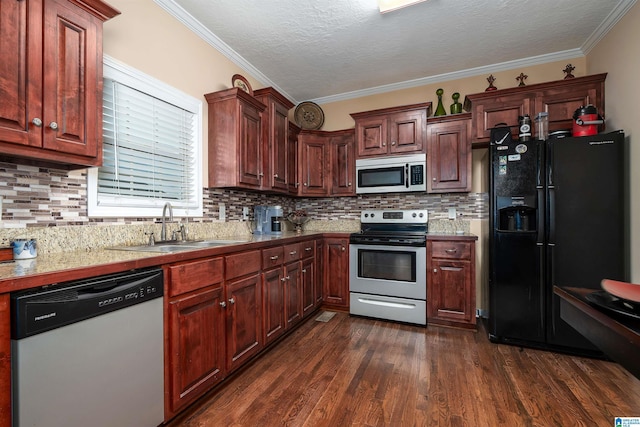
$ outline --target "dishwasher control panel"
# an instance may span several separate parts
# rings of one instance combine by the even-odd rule
[[[145,302],[163,296],[163,271],[157,269],[137,270],[58,284],[12,293],[11,298],[12,319],[11,324],[13,340],[21,339],[90,318]]]

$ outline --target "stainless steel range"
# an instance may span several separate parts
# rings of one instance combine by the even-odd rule
[[[370,210],[361,212],[361,231],[350,236],[350,314],[417,324],[426,325],[426,235],[428,227],[428,210]]]

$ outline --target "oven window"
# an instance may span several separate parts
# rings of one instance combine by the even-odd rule
[[[394,167],[371,169],[358,170],[358,187],[371,187],[394,186],[405,186],[405,169],[402,165],[397,167]]]
[[[358,249],[358,277],[364,278],[379,279],[408,282],[416,282],[416,253],[413,251],[390,251]]]

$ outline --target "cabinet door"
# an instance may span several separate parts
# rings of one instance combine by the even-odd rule
[[[379,116],[369,117],[356,120],[355,129],[358,153],[358,157],[363,157],[381,155],[387,154],[388,150],[387,144],[388,132],[387,116],[381,115]]]
[[[264,272],[262,276],[263,286],[263,334],[265,346],[269,344],[284,333],[286,325],[285,321],[284,300],[284,277],[282,268],[276,268],[271,270]]]
[[[261,112],[249,105],[240,102],[239,108],[240,110],[239,118],[240,124],[239,152],[238,171],[239,175],[238,179],[240,183],[250,187],[261,188],[263,176],[262,165],[262,147],[261,124]]]
[[[426,110],[413,110],[390,115],[388,120],[389,132],[389,154],[401,154],[413,152],[423,152],[425,147],[426,135],[426,125],[427,121],[426,114]]]
[[[302,261],[301,270],[302,292],[302,314],[304,318],[316,308],[316,296],[315,289],[316,285],[315,280],[315,258],[308,258]]]
[[[349,262],[348,239],[338,238],[327,238],[325,241],[325,255],[324,260],[325,266],[324,271],[323,300],[325,304],[346,308],[349,306],[349,289],[348,285],[349,273]]]
[[[299,142],[302,152],[301,156],[302,162],[301,167],[302,171],[302,186],[301,195],[308,195],[325,196],[329,194],[329,150],[324,137],[315,135],[301,134],[299,138]]]
[[[483,140],[488,141],[490,137],[490,130],[498,124],[505,123],[510,126],[516,140],[517,139],[518,129],[518,117],[526,114],[533,115],[534,103],[534,95],[525,93],[515,93],[491,98],[472,101],[472,139],[475,141]]]
[[[268,130],[269,134],[267,153],[270,160],[270,188],[279,190],[288,191],[288,158],[289,152],[288,147],[289,143],[288,130],[288,109],[278,103],[274,102],[270,112],[270,127]]]
[[[298,137],[299,130],[291,124],[289,124],[288,143],[287,172],[287,183],[290,194],[297,195],[299,187],[299,175],[298,146],[299,148]]]
[[[543,91],[542,95],[536,99],[536,112],[548,112],[549,116],[549,132],[564,129],[572,129],[573,123],[573,116],[576,110],[581,107],[592,103],[597,109],[600,114],[604,114],[604,105],[601,87],[604,82],[591,82],[583,85],[552,88]]]
[[[316,306],[320,305],[323,300],[324,267],[324,251],[325,245],[323,239],[317,239],[316,242],[316,254],[315,273],[314,271],[315,279],[315,291],[314,289],[315,297],[315,302]]]
[[[226,284],[227,328],[227,370],[232,371],[240,366],[262,349],[261,286],[261,276],[257,274],[247,278],[231,282]]]
[[[31,119],[42,119],[42,86],[42,42],[41,1],[0,1],[0,56],[2,60],[0,64],[0,84],[2,100],[0,104],[0,141],[18,144],[41,146],[41,132],[39,128],[31,124]],[[27,13],[29,8],[37,12]]]
[[[302,317],[302,304],[301,281],[301,275],[300,262],[295,262],[285,265],[285,279],[284,283],[285,291],[285,311],[286,327],[288,328],[299,322]]]
[[[469,120],[456,121],[428,124],[428,148],[427,189],[429,193],[448,192],[467,192],[471,190],[471,165],[472,161],[471,144],[468,134],[470,124]]]
[[[332,178],[331,195],[355,195],[355,187],[352,185],[355,180],[355,159],[354,136],[352,135],[341,135],[330,138],[332,165],[331,172]]]
[[[59,0],[45,0],[44,17],[44,46],[43,123],[43,147],[56,151],[94,157],[101,155],[102,125],[102,99],[98,99],[102,86],[102,49],[101,40],[98,36],[102,23],[99,19],[82,11],[67,1]]]
[[[476,317],[471,305],[473,298],[471,294],[471,270],[469,261],[461,261],[441,260],[437,259],[432,261],[431,267],[430,282],[427,305],[428,317],[457,322],[462,322],[469,323]]]
[[[171,410],[175,411],[196,399],[207,391],[214,385],[223,379],[225,372],[225,351],[224,310],[221,305],[223,301],[223,289],[221,285],[201,290],[197,293],[175,299],[168,304],[169,324],[168,322],[169,350],[168,362],[170,377],[170,396]]]

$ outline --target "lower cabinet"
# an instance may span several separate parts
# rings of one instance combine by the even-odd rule
[[[317,306],[316,301],[315,264],[315,258],[307,258],[301,262],[301,268],[302,308],[302,314],[303,318],[315,310]]]
[[[287,329],[299,322],[302,318],[301,283],[301,270],[299,260],[291,263],[286,264],[284,268],[284,280],[285,311],[286,329]]]
[[[226,314],[223,307],[225,299],[221,257],[169,266],[165,271],[169,290],[164,292],[168,298],[167,353],[165,359],[168,375],[165,380],[169,391],[165,408],[168,417],[200,396],[223,379],[226,371],[225,354],[225,322]]]
[[[227,282],[225,287],[227,324],[226,325],[227,363],[227,370],[231,372],[239,367],[261,350],[263,341],[262,337],[261,296],[261,275],[257,273],[248,277]]]
[[[348,246],[349,242],[348,238],[325,238],[324,251],[323,304],[330,307],[341,309],[349,309],[349,253]]]
[[[268,345],[284,333],[286,325],[284,311],[284,280],[282,267],[278,267],[266,271],[262,273],[263,298],[263,334],[264,344]]]
[[[427,240],[427,323],[471,328],[475,328],[476,321],[475,310],[475,240]]]

